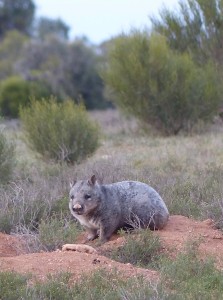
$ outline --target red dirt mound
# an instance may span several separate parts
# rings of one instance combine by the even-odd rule
[[[158,279],[158,272],[134,267],[130,264],[124,264],[116,262],[96,253],[91,254],[74,251],[64,251],[66,252],[57,251],[49,253],[37,253],[27,254],[21,239],[8,235],[0,234],[0,267],[1,271],[8,270],[13,270],[22,273],[30,273],[34,275],[39,279],[45,279],[47,275],[64,271],[71,272],[74,280],[80,278],[81,274],[85,272],[89,273],[99,268],[105,268],[108,270],[115,268],[122,274],[127,277],[139,274],[150,280],[154,280]],[[200,244],[199,249],[202,256],[212,255],[216,258],[219,267],[223,267],[223,236],[222,232],[213,228],[213,224],[211,220],[207,220],[202,222],[197,221],[181,216],[171,216],[167,225],[163,230],[154,232],[160,236],[164,249],[171,253],[181,251],[188,240],[199,240]],[[98,253],[102,253],[108,249],[119,247],[124,242],[124,238],[114,235],[111,241],[97,248]],[[91,243],[91,246],[95,247],[96,243]]]
[[[25,245],[22,240],[18,236],[8,235],[1,233],[0,234],[0,257],[8,257],[15,256],[26,253],[26,250]]]
[[[210,256],[214,257],[217,261],[219,267],[223,267],[223,233],[215,228],[212,220],[208,219],[202,222],[193,220],[182,216],[171,216],[167,225],[164,229],[158,232],[163,244],[168,250],[172,250],[176,253],[180,251],[185,245],[187,241],[199,241],[199,250],[202,256]]]
[[[54,251],[56,252],[40,253],[35,253],[0,259],[0,266],[1,270],[14,271],[25,274],[30,274],[34,275],[37,279],[41,280],[45,280],[48,274],[55,274],[59,272],[68,272],[72,274],[72,279],[77,281],[84,272],[88,274],[100,268],[103,268],[109,271],[116,269],[118,274],[119,273],[127,277],[141,275],[149,280],[151,279],[154,280],[158,279],[158,273],[155,271],[138,268],[134,267],[130,264],[123,264],[109,259],[103,256],[92,254],[67,251],[69,252]]]

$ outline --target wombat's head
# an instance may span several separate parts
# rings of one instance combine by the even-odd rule
[[[98,207],[100,203],[100,199],[98,191],[99,191],[99,186],[97,182],[96,183],[96,179],[95,175],[93,175],[90,180],[78,181],[76,183],[72,183],[69,197],[70,197],[69,207],[71,212],[74,216],[77,215],[85,215],[93,211]]]

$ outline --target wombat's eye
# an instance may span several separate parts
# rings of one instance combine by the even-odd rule
[[[71,195],[70,198],[72,201],[74,199],[74,195]]]
[[[84,196],[85,200],[87,200],[91,198],[91,195],[89,194],[85,194]]]

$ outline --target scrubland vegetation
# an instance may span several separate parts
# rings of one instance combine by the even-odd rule
[[[192,218],[201,219],[212,218],[218,228],[222,229],[223,223],[222,197],[223,193],[222,182],[222,123],[214,124],[205,132],[196,132],[188,136],[183,135],[167,137],[145,134],[132,119],[127,119],[115,110],[102,112],[92,112],[89,116],[92,121],[96,119],[102,127],[102,133],[100,145],[94,154],[77,164],[70,165],[64,162],[57,163],[44,159],[37,153],[27,147],[22,126],[15,125],[11,122],[7,123],[4,132],[6,138],[14,141],[16,164],[12,170],[11,178],[1,185],[1,195],[0,226],[1,232],[22,235],[30,252],[36,252],[41,250],[50,251],[60,248],[62,244],[74,242],[81,230],[79,226],[72,218],[68,209],[68,200],[69,182],[75,178],[87,178],[95,173],[100,182],[108,183],[123,180],[139,180],[154,186],[165,200],[171,214],[181,214]],[[1,296],[6,299],[17,299],[19,292],[24,299],[60,299],[62,294],[64,299],[71,297],[75,299],[91,298],[120,299],[141,299],[151,297],[158,299],[190,299],[196,297],[206,299],[221,297],[222,289],[222,273],[214,268],[214,261],[201,261],[196,254],[196,248],[187,250],[185,254],[180,255],[174,261],[164,256],[160,250],[160,241],[145,230],[142,235],[136,233],[126,235],[126,244],[118,251],[110,254],[112,258],[122,262],[130,262],[138,266],[159,270],[162,280],[156,284],[149,284],[143,278],[124,279],[119,277],[116,273],[106,274],[100,272],[84,278],[75,284],[70,284],[71,274],[59,274],[55,277],[50,277],[45,283],[38,283],[30,286],[28,278],[17,274],[4,272],[0,274]],[[93,285],[94,289],[84,288]],[[16,290],[10,287],[16,284]]]
[[[68,235],[71,219],[67,206],[68,198],[69,182],[76,178],[87,178],[95,174],[100,182],[109,183],[124,180],[138,180],[150,184],[159,192],[166,202],[171,214],[178,214],[199,219],[213,218],[218,228],[222,228],[223,222],[222,198],[223,194],[222,179],[223,174],[222,167],[222,150],[223,144],[221,123],[212,125],[205,133],[194,133],[189,136],[177,136],[166,137],[144,134],[133,120],[127,120],[115,110],[103,112],[93,112],[89,117],[92,121],[96,118],[102,128],[102,135],[99,147],[94,154],[79,163],[69,164],[62,161],[57,162],[47,160],[26,146],[23,126],[6,127],[4,132],[7,137],[14,141],[16,164],[12,170],[11,177],[5,184],[1,184],[1,231],[25,234],[36,235],[40,229],[43,234],[44,227],[54,232],[59,224],[67,230],[67,234],[61,230],[61,239]],[[9,163],[13,155],[7,151]],[[58,216],[58,224],[55,220]],[[88,148],[88,143],[84,146]]]
[[[152,19],[153,27],[149,32],[135,30],[106,42],[98,47],[81,38],[72,42],[68,41],[68,27],[60,20],[40,19],[34,33],[29,31],[34,12],[32,1],[26,0],[30,5],[29,18],[24,19],[23,28],[18,27],[17,21],[18,13],[14,18],[15,31],[7,30],[7,25],[0,27],[0,109],[2,117],[0,127],[0,232],[22,235],[30,252],[55,250],[65,243],[74,242],[81,230],[68,211],[68,193],[70,180],[86,178],[95,173],[100,183],[110,183],[123,180],[137,180],[147,183],[156,189],[165,201],[171,214],[179,214],[200,220],[211,218],[218,229],[223,230],[223,138],[223,122],[219,115],[222,105],[222,59],[221,46],[223,33],[222,8],[219,1],[189,0],[181,4],[177,15],[164,9],[159,20]],[[196,247],[190,247],[174,261],[160,254],[160,242],[146,231],[133,239],[131,234],[126,235],[126,244],[116,253],[111,253],[112,257],[122,262],[130,262],[136,265],[158,269],[161,275],[161,281],[155,285],[149,284],[141,278],[123,280],[115,273],[107,274],[99,273],[83,278],[77,284],[70,284],[70,274],[59,274],[44,283],[29,285],[30,278],[12,273],[0,273],[0,299],[40,299],[221,299],[223,287],[222,272],[215,269],[213,260],[199,261]],[[88,109],[108,108],[111,104],[117,108],[101,111]]]

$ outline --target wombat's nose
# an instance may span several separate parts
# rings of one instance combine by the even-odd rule
[[[79,213],[83,212],[83,206],[78,203],[74,205],[73,206],[73,211],[77,213]]]

